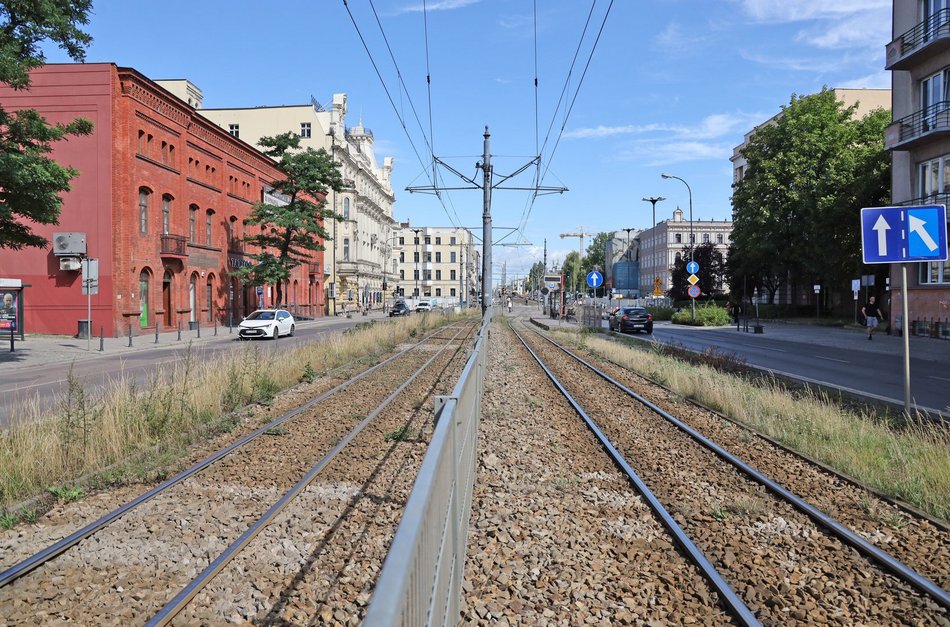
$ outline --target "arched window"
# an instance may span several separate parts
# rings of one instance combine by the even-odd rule
[[[197,221],[198,205],[191,205],[189,208],[189,243],[197,243]]]
[[[198,277],[197,273],[192,273],[189,282],[189,305],[190,309],[189,318],[189,322],[195,322],[198,318],[197,312],[198,302],[197,287]]]
[[[343,200],[343,215],[344,219],[349,219],[350,215],[350,200],[347,196]]]
[[[151,191],[147,188],[141,187],[139,191],[138,210],[139,208],[139,223],[140,233],[145,234],[148,232],[148,214],[149,202]]]
[[[349,238],[344,238],[343,243],[343,261],[349,261],[350,249],[350,242]]]
[[[214,213],[213,209],[208,209],[206,213],[206,231],[205,244],[208,246],[212,246],[212,225]]]
[[[149,300],[150,278],[150,273],[147,269],[143,269],[140,273],[139,282],[139,301],[140,313],[139,317],[140,321],[140,328],[146,328],[149,324]]]
[[[675,258],[675,262],[679,262],[681,259],[681,255],[680,253],[676,253]]]
[[[207,317],[207,321],[211,322],[213,320],[214,300],[214,275],[209,273],[206,282],[206,295]]]
[[[170,231],[170,219],[171,207],[173,198],[170,195],[166,194],[162,197],[162,235],[168,235]]]

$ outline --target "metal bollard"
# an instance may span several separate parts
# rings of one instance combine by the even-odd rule
[[[229,312],[229,322],[228,326],[229,330],[229,334],[232,334],[233,318],[233,312]]]
[[[213,335],[216,337],[218,334],[218,329],[216,321],[216,318],[214,318],[213,321],[214,327],[214,331]]]
[[[197,338],[198,339],[200,339],[201,338],[200,321],[201,320],[196,320]]]
[[[155,337],[154,342],[156,345],[159,341],[159,331],[160,323],[157,319],[156,321],[155,332]]]
[[[182,322],[178,321],[177,326],[177,341],[181,341],[181,323]]]
[[[12,324],[10,327],[10,352],[15,352],[15,334]]]
[[[100,335],[99,352],[103,352],[104,350],[104,326],[101,325],[100,330]]]
[[[131,321],[129,321],[128,330],[128,347],[132,347],[132,325]]]

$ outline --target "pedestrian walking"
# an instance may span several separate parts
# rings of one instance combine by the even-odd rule
[[[511,313],[512,311],[512,301],[510,297],[511,296],[509,296],[506,301],[507,309],[508,307],[508,312]]]
[[[872,340],[872,336],[880,321],[884,320],[884,317],[876,301],[876,296],[870,296],[867,303],[862,308],[862,313],[866,319],[866,324],[868,331],[868,340]]]

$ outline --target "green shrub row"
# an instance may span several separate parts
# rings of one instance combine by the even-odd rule
[[[672,314],[672,323],[679,324],[698,326],[722,326],[729,325],[731,321],[727,310],[713,304],[706,304],[696,308],[695,321],[692,318],[692,308],[684,308]]]

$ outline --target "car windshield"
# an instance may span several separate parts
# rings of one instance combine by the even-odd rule
[[[274,311],[255,311],[246,318],[249,320],[273,320],[275,315]]]
[[[628,316],[633,315],[647,315],[647,310],[640,308],[627,308],[623,310],[623,314]]]

